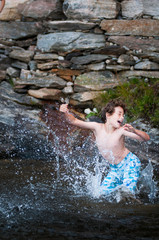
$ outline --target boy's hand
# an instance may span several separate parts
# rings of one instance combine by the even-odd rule
[[[124,130],[135,133],[135,130],[130,124],[126,124],[123,126]]]
[[[68,106],[68,104],[62,104],[60,107],[59,111],[66,113],[70,112],[69,111]]]

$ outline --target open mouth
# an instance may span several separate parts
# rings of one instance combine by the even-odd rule
[[[121,125],[122,123],[119,119],[117,122]]]

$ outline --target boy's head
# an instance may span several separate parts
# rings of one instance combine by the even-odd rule
[[[109,102],[107,104],[103,109],[101,114],[101,118],[103,122],[106,122],[107,121],[106,117],[106,113],[110,113],[108,114],[111,115],[115,112],[115,108],[117,107],[121,107],[123,110],[125,114],[126,110],[126,105],[122,102],[123,101],[119,99],[116,99],[112,100]]]

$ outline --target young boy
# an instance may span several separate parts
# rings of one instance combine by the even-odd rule
[[[109,194],[115,190],[121,187],[129,191],[134,194],[135,193],[137,181],[139,176],[141,163],[137,156],[128,150],[125,146],[125,137],[129,137],[141,141],[147,141],[151,138],[144,132],[133,128],[130,124],[121,125],[124,119],[125,108],[125,104],[119,99],[115,99],[110,101],[105,107],[102,112],[102,117],[103,123],[91,122],[87,122],[80,120],[76,118],[69,112],[68,108],[68,104],[62,104],[60,107],[60,111],[65,113],[65,115],[69,123],[78,127],[92,130],[95,136],[96,143],[99,150],[101,154],[110,164],[110,171],[103,181],[100,187],[100,194]]]

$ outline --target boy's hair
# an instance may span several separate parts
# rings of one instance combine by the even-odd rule
[[[122,100],[118,99],[114,99],[109,102],[107,104],[102,110],[101,114],[101,118],[104,123],[106,122],[106,113],[109,113],[111,115],[114,113],[115,109],[115,107],[119,107],[118,106],[122,108],[123,108],[125,114],[126,110],[126,106],[123,102]]]

